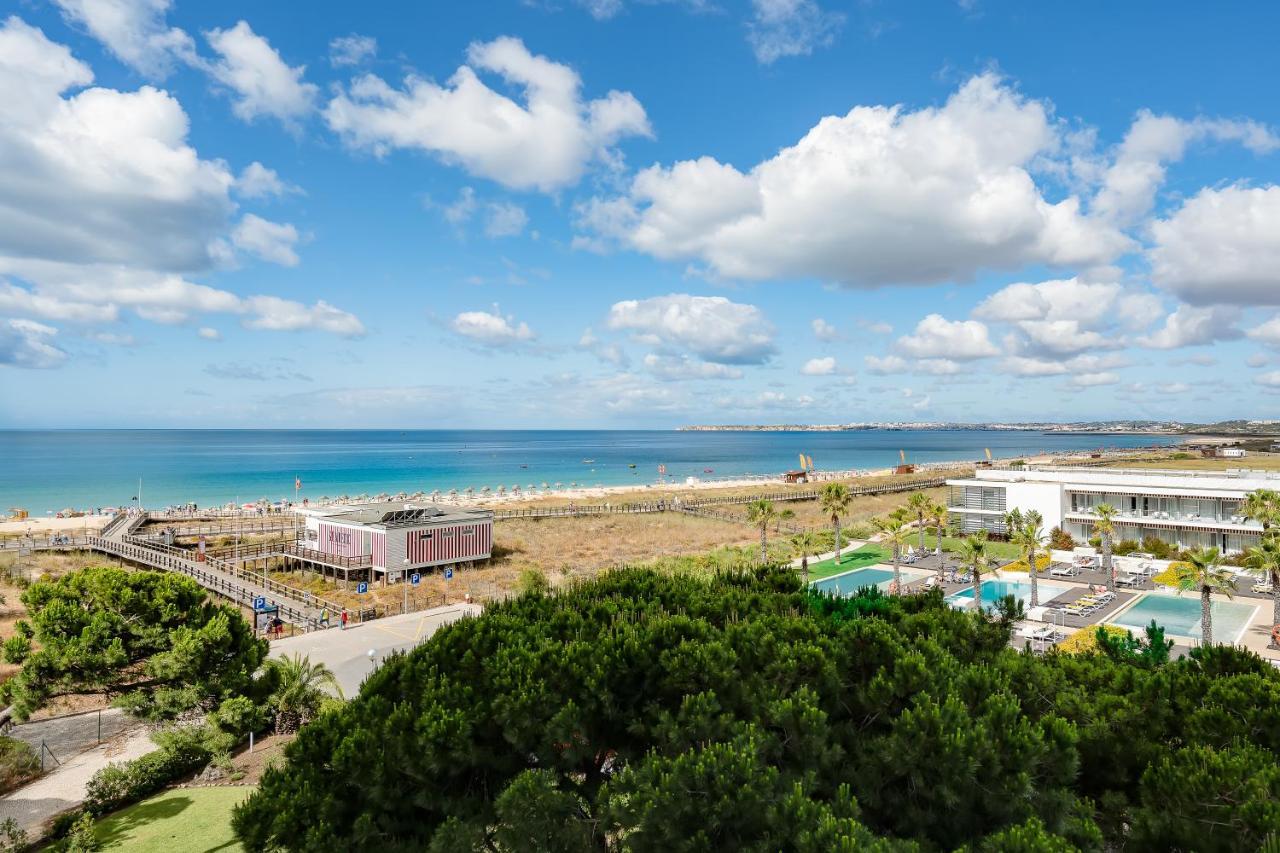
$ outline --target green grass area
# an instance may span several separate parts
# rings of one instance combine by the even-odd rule
[[[988,541],[986,551],[988,555],[1007,560],[1017,559],[1021,557],[1020,548],[1016,545],[1008,542]],[[960,549],[961,538],[943,537],[943,551],[956,552]]]
[[[94,831],[104,850],[126,850],[136,853],[229,853],[244,850],[232,832],[230,820],[233,807],[246,798],[254,788],[244,786],[174,789],[120,811],[98,822]]]
[[[867,544],[855,550],[843,552],[838,566],[833,558],[817,563],[810,562],[809,569],[811,579],[820,579],[843,572],[883,562],[890,558],[890,551],[874,544]]]

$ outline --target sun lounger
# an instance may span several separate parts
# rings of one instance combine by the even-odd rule
[[[1265,594],[1269,595],[1273,592],[1273,588],[1271,584],[1264,582],[1260,582],[1255,584],[1251,587],[1251,591],[1258,594]]]
[[[1065,577],[1074,576],[1077,572],[1076,566],[1058,565],[1051,568],[1049,573],[1053,576],[1061,576]]]

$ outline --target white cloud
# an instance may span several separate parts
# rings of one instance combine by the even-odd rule
[[[1273,371],[1267,373],[1258,375],[1254,380],[1256,384],[1274,388],[1280,388],[1280,371]]]
[[[167,27],[165,16],[171,5],[171,0],[54,0],[69,23],[83,27],[121,61],[148,77],[161,78],[172,70],[175,58],[190,62],[194,55],[194,44],[189,35],[180,29]]]
[[[301,193],[301,189],[288,184],[281,179],[276,171],[265,166],[261,162],[254,161],[244,168],[235,180],[234,189],[242,198],[259,199],[282,196],[288,193]]]
[[[938,314],[930,314],[920,321],[911,335],[900,337],[894,346],[902,354],[921,359],[973,360],[998,355],[1000,351],[989,339],[987,326],[979,321],[949,321]]]
[[[1158,385],[1155,389],[1158,393],[1168,395],[1178,395],[1185,394],[1191,391],[1191,386],[1183,382],[1174,382]]]
[[[198,335],[203,339],[211,341],[220,341],[222,338],[221,334],[217,329],[210,327],[201,327],[198,331]]]
[[[1032,377],[1065,375],[1076,373],[1098,374],[1129,365],[1128,359],[1118,354],[1107,354],[1103,355],[1085,354],[1066,359],[1051,359],[1020,356],[1011,356],[1003,361],[1001,367],[1004,372],[1020,376]]]
[[[1246,365],[1252,368],[1260,368],[1265,366],[1271,362],[1271,357],[1262,352],[1255,352],[1246,359]]]
[[[915,411],[927,410],[931,405],[931,396],[926,394],[925,396],[916,400],[909,405]]]
[[[1181,160],[1189,143],[1203,139],[1238,142],[1256,153],[1266,153],[1280,147],[1280,140],[1265,127],[1254,122],[1207,119],[1185,120],[1144,111],[1139,112],[1117,151],[1115,159],[1104,175],[1102,185],[1093,203],[1093,212],[1122,225],[1136,223],[1151,210],[1157,191],[1164,181],[1167,165]]]
[[[499,347],[509,347],[532,342],[536,336],[526,323],[516,321],[513,317],[500,315],[495,305],[494,312],[476,311],[462,312],[453,319],[450,326],[454,332],[488,346]]]
[[[1280,314],[1260,325],[1249,329],[1247,333],[1248,337],[1264,344],[1280,348]]]
[[[826,376],[835,374],[837,369],[837,363],[835,357],[822,357],[808,360],[801,369],[801,374],[809,376]]]
[[[845,20],[845,15],[824,10],[815,0],[752,0],[753,15],[747,26],[747,39],[758,61],[763,64],[770,64],[783,57],[810,55],[816,48],[829,46]]]
[[[245,121],[252,121],[260,117],[276,118],[289,127],[295,127],[298,121],[313,110],[318,87],[303,80],[305,66],[289,67],[264,37],[257,35],[246,21],[242,20],[229,30],[210,30],[205,35],[210,46],[220,57],[219,61],[207,65],[208,74],[235,94],[232,110],[235,115]]]
[[[728,365],[696,360],[687,356],[660,356],[656,354],[647,354],[643,360],[646,369],[656,377],[665,381],[676,381],[696,379],[740,379],[744,375],[742,370]]]
[[[0,366],[4,365],[32,369],[46,369],[60,366],[67,359],[67,354],[50,342],[58,331],[50,326],[23,319],[0,320]]]
[[[329,44],[329,61],[334,68],[361,65],[374,57],[377,52],[377,43],[375,37],[353,34],[332,39]]]
[[[585,238],[589,246],[606,237],[662,259],[692,259],[707,264],[715,275],[746,279],[811,277],[855,286],[971,279],[979,270],[1015,268],[1034,263],[1058,266],[1103,264],[1131,245],[1127,236],[1083,216],[1075,196],[1051,203],[1042,194],[1028,170],[1059,145],[1058,131],[1044,103],[1022,97],[993,74],[972,78],[940,108],[857,107],[844,116],[825,117],[798,143],[745,173],[708,157],[642,170],[622,198],[592,200],[579,208],[579,225],[598,236]]]
[[[363,75],[330,101],[325,111],[327,123],[351,147],[369,149],[379,156],[397,147],[427,150],[475,175],[491,179],[511,188],[551,191],[575,184],[592,161],[615,159],[614,145],[624,137],[652,135],[644,109],[629,92],[610,91],[604,98],[583,102],[579,75],[570,67],[530,53],[519,39],[503,37],[487,43],[473,43],[468,50],[468,65],[461,66],[444,86],[411,74],[399,91],[374,75]],[[507,84],[524,90],[523,104],[485,85],[476,71],[495,73]]]
[[[1257,188],[1236,186],[1202,190],[1165,219],[1155,221],[1151,227],[1154,243],[1148,254],[1154,282],[1192,304],[1280,305],[1280,185]]]
[[[507,202],[490,203],[487,208],[487,219],[484,230],[486,235],[492,238],[516,236],[523,232],[529,219],[523,208],[516,204]]]
[[[604,362],[619,367],[626,367],[630,363],[627,354],[617,344],[600,341],[595,335],[592,329],[588,327],[583,333],[578,344],[578,348],[591,353]]]
[[[473,187],[465,186],[459,191],[458,199],[443,208],[443,213],[445,220],[454,225],[461,225],[471,219],[478,205]]]
[[[869,356],[864,357],[864,363],[870,372],[879,375],[887,375],[908,372],[909,366],[906,360],[898,356],[892,355],[881,357]]]
[[[76,323],[98,324],[114,322],[119,316],[116,305],[61,299],[29,291],[7,282],[0,281],[0,315],[35,317],[46,320]]]
[[[1149,335],[1139,338],[1137,343],[1153,349],[1173,349],[1183,347],[1210,344],[1220,340],[1228,340],[1241,337],[1241,333],[1236,326],[1240,315],[1238,309],[1229,306],[1195,307],[1182,305],[1167,317],[1163,326]]]
[[[821,318],[815,318],[811,324],[814,335],[819,341],[829,342],[837,340],[841,337],[837,328]]]
[[[1072,376],[1068,384],[1076,388],[1086,388],[1118,384],[1120,380],[1119,375],[1113,372],[1095,372],[1091,373],[1082,373]]]
[[[261,330],[288,331],[307,330],[325,331],[345,337],[359,337],[365,333],[365,328],[358,318],[321,300],[310,306],[272,296],[255,296],[245,299],[243,309],[249,315],[241,323],[247,328]]]
[[[253,214],[246,214],[232,232],[231,239],[236,247],[263,260],[289,267],[296,266],[300,260],[294,248],[300,239],[297,229],[293,225],[286,223],[276,223]]]
[[[1087,282],[1074,277],[1069,279],[1053,280],[1036,283],[1017,283],[1009,285],[985,298],[971,313],[975,318],[1001,322],[1073,320],[1087,327],[1108,323],[1118,318],[1126,320],[1137,326],[1147,326],[1158,317],[1161,311],[1159,300],[1150,294],[1127,291],[1122,285],[1112,282]]]
[[[609,329],[627,331],[642,343],[689,351],[706,361],[724,364],[759,364],[768,360],[776,350],[773,341],[774,330],[756,306],[732,302],[724,297],[707,297],[684,294],[672,294],[643,300],[629,300],[616,303],[611,307],[607,320]]]

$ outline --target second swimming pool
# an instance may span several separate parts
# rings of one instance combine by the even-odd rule
[[[865,567],[829,577],[812,583],[814,590],[845,596],[853,595],[860,587],[877,586],[883,591],[888,591],[893,579],[892,568]],[[916,569],[902,568],[900,572],[903,585],[909,584],[926,577],[929,573]]]
[[[1169,635],[1196,640],[1201,638],[1201,607],[1199,595],[1189,593],[1181,596],[1161,593],[1147,593],[1108,620],[1112,624],[1128,629],[1139,636],[1153,620]],[[1210,603],[1214,642],[1237,643],[1257,610],[1257,605],[1215,600]]]

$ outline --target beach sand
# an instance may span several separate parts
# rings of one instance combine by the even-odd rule
[[[111,516],[99,515],[68,518],[61,518],[33,516],[26,519],[0,521],[0,536],[25,536],[29,532],[37,536],[55,533],[80,534],[84,531],[97,532],[110,520]]]

